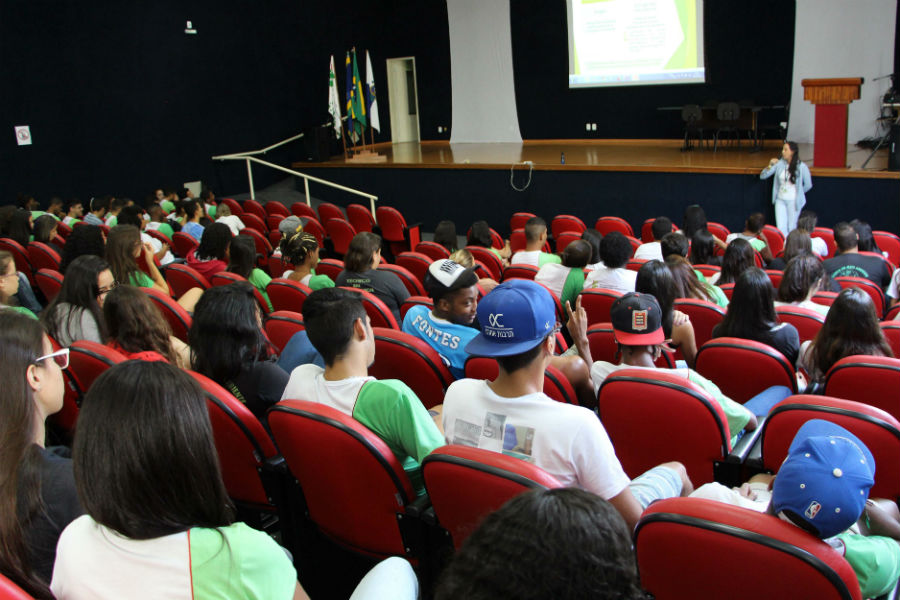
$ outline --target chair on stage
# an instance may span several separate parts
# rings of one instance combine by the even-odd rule
[[[735,102],[722,102],[717,106],[716,111],[718,126],[714,136],[714,151],[717,151],[720,134],[724,133],[729,134],[734,134],[734,138],[737,142],[738,147],[740,147],[740,132],[738,124],[740,117],[741,109],[739,104]]]
[[[682,107],[681,116],[684,123],[684,141],[681,150],[686,151],[693,150],[694,147],[691,141],[695,136],[701,146],[704,142],[704,125],[702,117],[702,111],[699,105],[691,104]]]

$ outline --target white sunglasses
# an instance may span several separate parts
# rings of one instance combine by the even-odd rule
[[[65,348],[37,358],[34,362],[38,363],[47,359],[53,359],[61,369],[66,369],[69,365],[69,348]]]

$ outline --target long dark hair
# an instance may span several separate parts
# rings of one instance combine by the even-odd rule
[[[99,257],[105,257],[105,243],[102,229],[98,226],[85,224],[74,227],[71,233],[68,237],[62,251],[61,256],[60,272],[65,274],[70,264],[80,256],[87,255],[93,255]]]
[[[757,267],[751,267],[742,273],[737,279],[730,304],[724,318],[718,328],[718,333],[722,336],[755,339],[759,337],[761,333],[770,330],[776,323],[777,319],[774,307],[773,290],[770,279],[763,270]]]
[[[232,230],[224,223],[212,223],[204,229],[199,245],[195,252],[196,258],[200,260],[224,260],[228,252],[233,239]]]
[[[134,285],[136,276],[141,272],[134,255],[135,248],[141,245],[140,230],[132,225],[117,225],[111,229],[107,240],[106,251],[106,258],[115,279],[122,285]]]
[[[131,539],[151,539],[199,527],[215,528],[230,525],[233,520],[233,508],[224,487],[203,392],[197,383],[181,369],[163,362],[128,361],[108,369],[92,385],[83,403],[79,416],[79,430],[73,449],[74,473],[79,496],[86,511],[95,521]]]
[[[718,283],[722,284],[727,283],[734,283],[745,270],[755,265],[755,259],[754,250],[749,242],[742,238],[735,238],[726,248],[722,263],[721,273]]]
[[[682,232],[687,239],[692,239],[695,232],[701,229],[707,229],[708,221],[704,211],[701,206],[695,204],[685,208],[682,224]]]
[[[669,338],[672,334],[674,301],[676,297],[676,283],[671,271],[664,263],[658,260],[650,260],[638,270],[635,286],[635,292],[649,294],[655,297],[661,309],[662,323],[665,336]]]
[[[892,357],[893,353],[880,327],[872,300],[865,292],[857,288],[847,288],[840,292],[829,310],[824,323],[813,341],[810,358],[814,379],[823,380],[828,371],[836,362],[845,357],[855,355],[871,355]]]
[[[798,144],[793,141],[786,141],[785,144],[788,145],[792,153],[792,157],[788,167],[789,176],[791,183],[796,183],[798,167],[800,161]]]
[[[131,286],[118,286],[109,293],[104,302],[103,315],[108,330],[109,340],[115,343],[127,352],[132,353],[147,351],[156,351],[175,365],[177,359],[171,343],[171,327],[145,292]]]
[[[229,259],[228,271],[248,279],[256,265],[256,249],[254,240],[248,236],[238,235],[231,240]]]
[[[871,225],[858,219],[854,219],[849,223],[857,233],[858,241],[858,252],[869,252],[882,253],[876,242],[873,233]]]
[[[478,246],[488,248],[492,248],[493,242],[489,224],[484,219],[473,223],[467,235],[467,245],[474,246]]]
[[[32,233],[32,227],[30,222],[31,214],[28,210],[19,209],[12,214],[6,228],[5,236],[17,242],[24,247],[27,247]]]
[[[458,242],[455,223],[448,220],[444,220],[439,222],[435,228],[433,242],[443,246],[451,253],[457,250]]]
[[[787,262],[796,257],[803,254],[812,254],[812,245],[811,238],[808,232],[798,227],[789,233],[785,241],[783,260]]]
[[[50,214],[44,214],[35,219],[34,222],[33,229],[34,241],[44,243],[49,243],[52,241],[53,231],[57,226],[59,221]]]
[[[811,254],[802,254],[793,258],[788,262],[778,289],[777,297],[778,301],[791,303],[805,301],[811,289],[820,284],[825,276],[823,262]]]
[[[36,410],[32,391],[26,379],[26,370],[43,352],[43,329],[38,321],[14,311],[0,311],[0,350],[4,359],[0,362],[0,380],[3,384],[0,402],[2,413],[0,420],[0,522],[0,571],[33,596],[41,598],[52,598],[46,583],[39,580],[32,570],[22,524],[27,522],[41,510],[40,450],[34,443]]]
[[[360,232],[352,239],[344,259],[345,270],[353,272],[360,273],[370,270],[374,262],[374,253],[381,248],[381,237],[376,234],[369,232]]]
[[[259,308],[251,284],[247,282],[237,282],[226,286],[218,286],[205,291],[196,305],[189,335],[193,368],[197,371],[220,383],[227,382],[258,361],[267,359],[271,354],[270,345],[261,329]]]
[[[79,323],[82,315],[82,311],[87,311],[93,316],[102,339],[106,339],[106,327],[101,308],[97,300],[99,294],[98,275],[105,270],[110,269],[110,265],[102,258],[92,255],[83,255],[75,259],[69,267],[60,290],[41,315],[41,320],[50,336],[58,340],[64,338],[62,334],[71,330],[72,323]],[[66,315],[59,315],[58,306],[65,303],[69,305]]]
[[[714,237],[710,231],[704,228],[696,231],[691,239],[690,262],[695,265],[701,264],[716,265],[721,264],[721,258],[715,255],[715,244]]]
[[[684,257],[675,254],[671,254],[665,258],[665,265],[669,268],[675,283],[675,290],[677,298],[694,298],[708,301],[712,301],[712,296],[710,292],[699,279],[691,266]]]

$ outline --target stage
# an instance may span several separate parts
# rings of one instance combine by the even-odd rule
[[[774,219],[771,198],[772,180],[760,181],[758,175],[771,158],[780,156],[781,143],[770,142],[754,153],[745,139],[739,147],[721,142],[717,151],[707,148],[682,151],[682,140],[537,140],[514,144],[451,144],[445,141],[373,145],[373,150],[387,158],[383,163],[351,162],[340,156],[321,162],[294,162],[294,169],[380,196],[377,203],[397,207],[410,221],[419,222],[429,231],[442,219],[452,219],[463,232],[473,220],[485,219],[500,232],[507,234],[509,216],[520,209],[550,218],[556,214],[576,214],[590,226],[601,215],[625,217],[636,230],[646,218],[664,214],[679,222],[685,206],[695,203],[703,205],[710,219],[737,230],[749,212],[764,211],[771,223]],[[812,145],[800,144],[800,157],[810,166],[814,186],[807,196],[810,208],[818,212],[822,226],[857,217],[868,221],[877,229],[900,230],[900,172],[886,171],[887,151],[882,148],[863,170],[861,166],[871,151],[851,147],[847,159],[848,169],[815,168]],[[316,186],[313,195],[343,205],[360,199]]]

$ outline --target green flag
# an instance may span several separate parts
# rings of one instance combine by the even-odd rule
[[[352,76],[348,77],[347,109],[348,127],[351,138],[354,142],[362,136],[367,124],[365,105],[362,95],[362,85],[358,68],[355,47],[352,51]],[[349,55],[347,60],[348,72],[351,64]]]

